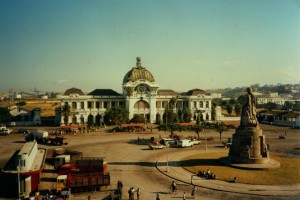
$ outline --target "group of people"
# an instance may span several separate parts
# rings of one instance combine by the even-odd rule
[[[208,169],[206,170],[208,171],[198,171],[197,176],[202,177],[200,178],[211,179],[216,179],[216,175],[213,173]]]
[[[136,192],[134,188],[135,187],[132,187],[128,190],[129,200],[134,200],[134,194],[135,192],[137,196],[137,200],[139,200],[141,195],[141,189],[139,188],[137,188]]]

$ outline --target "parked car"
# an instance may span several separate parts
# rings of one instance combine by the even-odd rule
[[[5,127],[1,127],[0,130],[0,135],[5,135],[5,136],[9,135],[12,131],[12,129],[9,129]]]

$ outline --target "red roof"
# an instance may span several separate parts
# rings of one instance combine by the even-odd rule
[[[142,123],[133,123],[129,124],[121,124],[121,127],[142,127],[145,125]]]

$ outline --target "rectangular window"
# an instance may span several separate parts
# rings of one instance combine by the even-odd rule
[[[108,102],[106,101],[104,101],[104,108],[107,109],[108,107]]]
[[[97,101],[96,104],[96,108],[99,109],[100,107],[100,102]]]
[[[122,103],[120,100],[119,105],[120,107],[124,107],[123,101]]]
[[[197,103],[198,102],[194,101],[194,108],[197,108]]]
[[[80,102],[82,103],[80,104],[81,106],[82,111],[84,108],[84,102]]]
[[[72,102],[72,109],[77,109],[77,103],[76,102]]]
[[[156,108],[161,108],[161,101],[157,101],[156,104]]]
[[[93,108],[93,102],[89,101],[88,102],[88,108],[91,109]]]

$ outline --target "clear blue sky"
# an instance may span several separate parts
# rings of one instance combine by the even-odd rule
[[[10,87],[17,92],[36,88],[43,91],[64,91],[71,87],[76,87],[88,92],[97,89],[109,88],[121,92],[123,76],[135,65],[137,56],[141,57],[143,66],[151,72],[161,89],[172,89],[176,91],[185,91],[196,88],[205,89],[248,86],[257,83],[263,84],[292,83],[299,83],[300,77],[300,0],[150,0],[42,0],[0,0],[0,92],[7,92]]]

